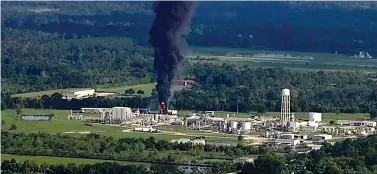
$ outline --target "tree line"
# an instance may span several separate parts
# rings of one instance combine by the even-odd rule
[[[147,166],[145,165],[122,165],[118,163],[105,162],[92,164],[82,164],[78,165],[74,163],[70,163],[66,165],[62,164],[48,164],[44,163],[39,165],[32,161],[18,162],[14,159],[2,161],[1,166],[2,173],[6,174],[19,173],[38,174],[36,173],[55,174],[104,174],[102,173],[111,174],[182,174],[187,173],[180,169],[179,169],[177,165],[151,164]],[[194,169],[191,173],[194,174],[222,174],[225,172],[231,172],[235,171],[238,166],[230,164],[222,163],[216,163],[214,167],[202,171]]]
[[[314,150],[308,153],[290,153],[282,155],[270,151],[264,153],[259,156],[251,163],[247,163],[242,166],[238,165],[223,164],[217,163],[211,170],[205,173],[221,173],[233,171],[239,169],[241,174],[260,174],[264,173],[275,174],[288,174],[293,172],[300,174],[314,173],[349,174],[357,173],[370,174],[377,172],[377,161],[375,157],[377,154],[377,135],[372,135],[365,138],[360,138],[356,140],[347,139],[343,141],[338,142],[333,145],[325,142],[320,150]],[[57,165],[49,165],[45,164],[39,166],[32,162],[17,163],[15,160],[6,160],[2,162],[1,170],[7,173],[19,172],[28,173],[40,172],[53,173],[86,173],[90,171],[93,173],[100,173],[105,171],[118,173],[129,172],[130,174],[148,172],[141,166],[123,166],[116,163],[100,163],[92,165],[84,165],[76,166],[74,163],[67,166],[61,164]],[[167,173],[181,173],[174,166],[158,165],[151,165],[149,172],[156,174],[160,171]],[[127,170],[117,171],[122,167]]]
[[[65,35],[56,33],[51,34],[37,31],[12,29],[6,28],[1,31],[2,37],[2,57],[1,64],[3,68],[1,70],[2,83],[5,84],[3,88],[4,92],[19,93],[54,89],[84,87],[94,87],[97,85],[108,85],[148,83],[153,82],[154,76],[152,62],[152,50],[148,48],[137,45],[133,40],[126,38],[97,38],[87,37],[79,39],[75,38],[70,39],[65,37]]]
[[[240,145],[236,146],[230,146],[200,145],[194,145],[190,143],[173,143],[163,140],[157,140],[153,137],[146,139],[138,138],[125,138],[115,139],[111,137],[102,136],[97,134],[92,134],[82,137],[76,137],[58,134],[54,135],[46,133],[32,133],[28,134],[22,133],[17,133],[6,131],[2,131],[1,137],[2,143],[1,153],[10,154],[41,156],[51,156],[70,157],[96,159],[111,160],[137,161],[142,162],[161,162],[165,163],[188,162],[180,158],[183,153],[197,157],[203,157],[220,158],[262,154],[266,152],[266,149]]]
[[[334,113],[369,113],[376,116],[377,106],[377,74],[357,72],[327,72],[323,71],[315,72],[298,71],[276,68],[265,68],[239,67],[231,65],[196,64],[188,69],[190,76],[200,85],[185,89],[176,92],[171,101],[171,107],[181,110],[191,110],[238,111],[243,112],[258,111],[262,113],[269,111],[280,112],[281,98],[281,91],[284,87],[290,89],[291,95],[291,108],[293,112],[311,112]],[[103,107],[126,106],[136,108],[144,108],[149,106],[153,101],[156,94],[154,89],[152,97],[147,97],[139,96],[123,98],[96,98],[64,100],[61,94],[56,93],[50,96],[44,95],[40,98],[22,98],[12,97],[6,93],[2,93],[2,109],[13,109],[18,107],[33,108],[70,109],[80,109],[83,107]]]
[[[39,165],[32,161],[18,162],[14,159],[2,161],[1,169],[3,174],[22,173],[35,174],[39,173],[54,174],[101,174],[105,173],[110,174],[184,174],[183,170],[179,170],[176,166],[154,165],[150,167],[133,165],[122,165],[118,163],[112,162],[114,163],[107,162],[92,164],[84,164],[78,165],[74,163],[71,163],[67,165],[61,164],[46,164],[46,163]]]

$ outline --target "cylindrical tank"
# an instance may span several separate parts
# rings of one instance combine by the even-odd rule
[[[282,95],[287,96],[291,95],[290,94],[290,90],[288,89],[283,89],[282,91]]]
[[[231,121],[230,124],[230,128],[233,129],[237,129],[238,127],[238,122],[236,121]]]
[[[367,135],[367,132],[364,130],[360,132],[360,135],[364,135],[363,136]]]
[[[245,130],[250,130],[251,128],[251,122],[243,122],[242,125],[242,129]]]
[[[112,119],[120,119],[121,115],[121,108],[119,107],[113,107],[112,112]]]
[[[321,122],[322,118],[322,113],[320,113],[310,112],[309,115],[309,121],[320,122]]]

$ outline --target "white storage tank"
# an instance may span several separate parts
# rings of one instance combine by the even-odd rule
[[[242,125],[242,129],[245,130],[250,130],[251,128],[251,122],[243,122]]]
[[[290,96],[290,90],[288,89],[283,89],[282,91],[282,95],[286,96]]]
[[[238,129],[238,122],[236,121],[231,121],[230,124],[230,128],[233,129]]]
[[[112,119],[120,119],[121,117],[121,108],[119,107],[113,107],[112,112]]]
[[[309,121],[317,122],[321,122],[322,118],[322,113],[309,112]]]

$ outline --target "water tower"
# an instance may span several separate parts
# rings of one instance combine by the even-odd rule
[[[286,123],[292,120],[290,120],[291,115],[290,108],[290,90],[288,89],[284,89],[282,90],[282,94],[281,107],[280,120],[283,125],[284,125],[288,124]]]

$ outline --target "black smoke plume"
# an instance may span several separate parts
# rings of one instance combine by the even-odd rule
[[[160,103],[167,103],[170,97],[170,91],[173,79],[176,77],[177,68],[178,68],[183,57],[180,45],[184,42],[183,35],[189,27],[195,4],[195,2],[185,1],[163,1],[155,3],[155,12],[156,16],[150,31],[150,42],[154,49],[154,67],[157,72],[157,82],[156,89]]]

